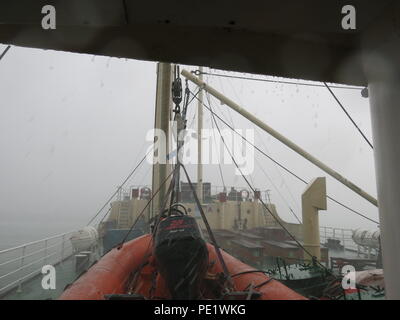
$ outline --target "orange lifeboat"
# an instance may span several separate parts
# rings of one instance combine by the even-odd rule
[[[171,299],[171,295],[166,282],[159,272],[153,250],[153,236],[149,234],[130,241],[110,251],[75,282],[66,289],[59,299],[64,300],[93,300],[116,299]],[[201,282],[201,299],[220,299],[229,298],[229,292],[239,299],[251,298],[261,300],[305,300],[306,298],[295,292],[281,283],[254,269],[221,250],[222,257],[230,275],[232,290],[222,290],[226,284],[226,279],[223,281],[224,269],[217,255],[215,247],[207,243],[206,247],[208,251],[208,266],[204,278]]]

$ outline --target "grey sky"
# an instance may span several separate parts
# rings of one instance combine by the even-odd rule
[[[149,62],[13,47],[0,63],[0,203],[0,224],[23,221],[28,223],[56,223],[67,229],[87,222],[143,155],[149,144],[144,141],[147,131],[153,127],[155,94],[156,64]],[[376,197],[375,175],[372,151],[349,121],[325,88],[306,87],[210,77],[208,82],[295,142]],[[272,190],[272,200],[277,204],[280,215],[287,221],[296,222],[288,210],[287,202],[300,217],[300,198],[305,186],[274,165],[266,158],[256,153],[259,161],[286,200],[282,200],[257,165],[252,179],[258,188]],[[256,141],[258,146],[298,174],[308,180],[326,174],[257,128]],[[364,132],[372,141],[368,99],[362,98],[359,91],[334,89],[338,96]],[[361,227],[375,228],[374,224],[352,214],[328,201],[328,210],[321,213],[320,224],[352,228]],[[327,178],[327,193],[374,219],[378,219],[377,209],[331,178]],[[218,106],[228,119],[232,118],[236,128],[255,128],[249,122],[223,106]],[[226,185],[246,186],[242,178],[233,174],[235,168],[231,165],[223,168]],[[138,172],[130,184],[149,184],[152,176],[147,163]],[[222,186],[217,166],[206,166],[204,180]],[[210,127],[209,114],[205,110],[205,127]],[[195,108],[193,103],[188,116],[190,124]],[[0,52],[6,47],[0,44]]]

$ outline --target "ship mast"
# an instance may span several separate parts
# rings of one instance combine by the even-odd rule
[[[197,109],[197,132],[198,148],[198,152],[197,175],[197,193],[199,201],[202,205],[203,201],[203,179],[202,156],[202,139],[203,117],[203,92],[201,88],[199,88],[198,104]],[[202,71],[203,73],[203,67],[199,67],[200,73],[199,78],[202,82],[203,78]]]
[[[157,81],[156,92],[155,115],[155,121],[154,128],[161,130],[164,134],[165,141],[157,140],[162,138],[155,136],[155,145],[153,154],[154,158],[160,161],[153,161],[152,184],[152,190],[153,194],[160,188],[159,192],[154,197],[150,214],[150,218],[158,214],[159,211],[162,207],[163,200],[166,193],[166,184],[160,187],[160,184],[167,179],[171,169],[168,163],[167,155],[169,150],[170,126],[170,112],[172,108],[171,90],[172,78],[172,65],[168,63],[157,63]]]

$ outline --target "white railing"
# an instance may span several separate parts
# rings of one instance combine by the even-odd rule
[[[211,185],[209,194],[210,200],[212,199],[217,200],[219,193],[225,192],[228,200],[238,201],[242,201],[247,198],[252,199],[255,197],[248,187],[236,187],[233,191],[230,186],[222,187],[224,186],[219,186]],[[119,199],[124,199],[123,195],[130,199],[132,193],[132,189],[136,189],[147,188],[151,189],[151,185],[132,185],[127,189],[121,189],[121,196],[119,196]],[[269,203],[271,202],[270,195],[270,190],[256,190],[259,191],[259,196],[264,202]],[[191,188],[187,185],[183,185],[181,191],[184,193],[189,193],[191,198]],[[205,191],[206,187],[204,187],[203,192],[203,199],[208,197]]]
[[[2,295],[13,289],[18,288],[19,291],[23,283],[41,273],[42,267],[47,264],[56,265],[72,255],[73,251],[70,239],[72,231],[43,239],[0,251],[0,295]]]
[[[335,227],[321,226],[320,229],[320,235],[321,243],[326,243],[328,238],[329,239],[333,239],[340,240],[340,244],[344,246],[346,249],[357,250],[358,250],[358,245],[353,241],[352,236],[352,229],[336,228]]]

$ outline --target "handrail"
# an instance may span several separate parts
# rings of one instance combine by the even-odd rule
[[[46,238],[39,240],[20,245],[21,246],[14,247],[7,249],[2,250],[0,251],[0,255],[8,252],[20,249],[24,247],[30,246],[38,243],[43,242],[57,238],[70,234],[76,231],[77,230],[74,230],[72,231],[60,234]]]
[[[4,254],[10,255],[8,260],[3,257],[0,267],[11,265],[2,270],[3,274],[0,274],[1,287],[0,292],[21,284],[29,277],[40,272],[41,268],[38,270],[30,272],[33,266],[44,261],[50,260],[53,265],[62,262],[66,257],[70,256],[73,246],[70,242],[70,235],[75,231],[71,231],[34,241],[0,251],[0,257],[4,256]]]
[[[0,267],[11,263],[14,262],[21,260],[23,258],[29,257],[34,255],[38,253],[62,244],[66,242],[66,239],[63,240],[63,241],[55,243],[55,244],[45,247],[28,254],[20,256],[21,257],[15,258],[14,259],[1,263],[0,262]]]
[[[328,229],[332,230],[333,229],[337,230],[350,231],[351,231],[352,233],[353,229],[342,228],[338,227],[324,226],[320,226],[320,229]]]
[[[41,272],[42,268],[40,268],[22,277],[15,280],[8,284],[3,287],[0,288],[0,292],[4,291],[5,289],[16,285],[22,283],[22,281],[23,281],[31,276],[32,276]],[[18,268],[21,269],[21,270],[28,266],[32,265],[37,262],[47,258],[57,253],[58,252],[56,252],[37,260],[34,262],[24,266],[22,268]],[[72,248],[72,245],[70,245],[66,248]],[[8,273],[10,274],[4,275],[7,276],[11,274],[12,273]],[[3,275],[2,277],[0,277],[0,278],[4,277]]]
[[[210,190],[210,197],[217,197],[219,193],[224,192],[228,195],[231,187],[234,187],[237,194],[235,197],[235,200],[242,200],[243,197],[239,194],[241,190],[245,190],[250,192],[250,199],[253,196],[248,187],[242,186],[236,186],[226,185],[228,186],[211,185]],[[131,185],[130,184],[129,189],[121,189],[123,193],[127,194],[127,195],[131,196],[131,189],[151,188],[151,185]],[[269,204],[271,198],[270,193],[269,195],[270,189],[256,190],[260,192],[260,197],[264,198]],[[184,186],[181,191],[191,191],[190,187],[185,188]],[[205,189],[203,189],[203,194],[205,191]]]
[[[326,240],[330,238],[332,239],[341,240],[342,244],[345,249],[357,250],[358,251],[359,250],[359,246],[355,243],[352,237],[353,231],[352,229],[343,228],[327,226],[320,226],[320,239],[322,244],[322,240]]]
[[[47,259],[47,258],[59,253],[60,252],[54,252],[52,253],[47,255],[29,263],[18,268],[4,275],[1,275],[0,278],[1,279],[6,277],[17,272],[26,268],[39,262],[40,261]]]

